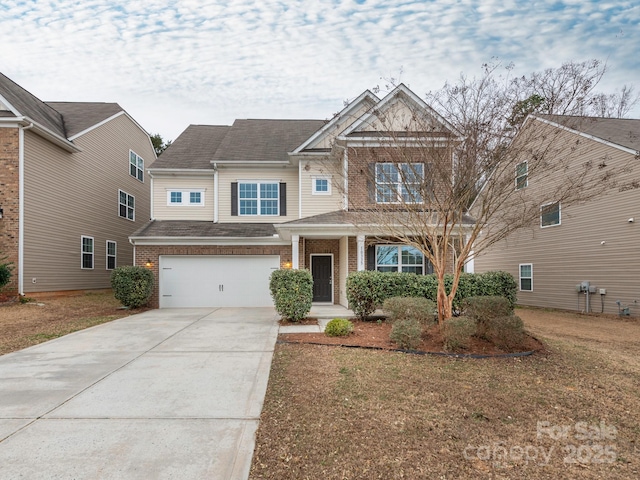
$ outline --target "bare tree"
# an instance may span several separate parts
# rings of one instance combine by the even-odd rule
[[[579,161],[587,145],[551,123],[558,118],[550,116],[530,117],[515,129],[508,120],[519,97],[509,97],[511,83],[508,79],[500,82],[493,76],[494,70],[488,67],[483,78],[470,80],[462,76],[459,85],[446,85],[443,90],[431,96],[445,112],[441,117],[435,111],[407,102],[404,109],[372,109],[367,134],[376,138],[376,146],[355,146],[339,139],[334,146],[335,156],[348,158],[348,171],[337,172],[347,179],[336,184],[345,185],[350,210],[362,230],[375,233],[379,241],[399,242],[417,248],[432,265],[438,281],[437,305],[440,324],[453,315],[452,307],[460,276],[467,261],[518,229],[541,224],[541,219],[552,217],[560,207],[565,208],[604,193],[615,185],[616,179],[628,168],[614,165],[605,158],[596,163]],[[586,91],[575,87],[583,72],[570,69],[562,75],[562,82],[572,91],[556,95],[555,106]],[[451,290],[447,293],[443,277],[448,273],[454,274]],[[546,188],[525,189],[530,180]],[[573,72],[578,78],[571,82],[567,72]],[[597,74],[587,65],[588,78]]]

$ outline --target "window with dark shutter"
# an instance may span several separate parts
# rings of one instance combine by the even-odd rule
[[[280,216],[285,216],[287,215],[286,202],[286,183],[280,183],[279,187],[280,193],[279,191],[280,197]]]
[[[231,215],[234,216],[238,216],[238,184],[237,182],[233,182],[232,184],[231,182]]]
[[[367,248],[366,256],[367,262],[366,269],[371,271],[376,270],[376,256],[375,245],[369,245]]]

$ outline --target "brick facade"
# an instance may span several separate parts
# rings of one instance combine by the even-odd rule
[[[281,268],[286,268],[287,264],[291,264],[291,246],[151,246],[137,245],[135,251],[135,265],[144,266],[150,265],[149,267],[154,274],[155,279],[154,286],[154,291],[149,304],[152,308],[159,308],[159,291],[158,287],[159,277],[159,257],[162,255],[279,255]]]
[[[0,257],[8,256],[6,261],[13,263],[11,282],[5,287],[4,292],[9,293],[17,293],[18,287],[18,258],[19,236],[19,147],[19,128],[0,128],[0,207],[3,211],[3,216],[0,220]]]

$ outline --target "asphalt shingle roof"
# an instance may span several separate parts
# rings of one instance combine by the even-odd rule
[[[62,115],[63,120],[67,136],[71,137],[107,119],[124,110],[116,103],[92,102],[46,102],[46,104],[53,108]]]
[[[195,125],[189,125],[158,158],[149,168],[175,168],[198,169],[208,169],[212,168],[210,163],[216,150],[231,127],[227,126]]]
[[[269,223],[215,223],[208,221],[152,220],[143,227],[134,233],[131,237],[242,237],[250,238],[255,237],[273,237],[277,233],[273,225]]]
[[[597,137],[601,139],[633,150],[640,151],[640,119],[630,119],[608,118],[554,115],[535,115],[541,118],[545,119],[583,133]]]

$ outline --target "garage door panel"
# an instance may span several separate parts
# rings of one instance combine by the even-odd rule
[[[160,308],[177,307],[261,307],[273,305],[268,286],[270,273],[279,268],[280,262],[279,256],[160,256]]]

